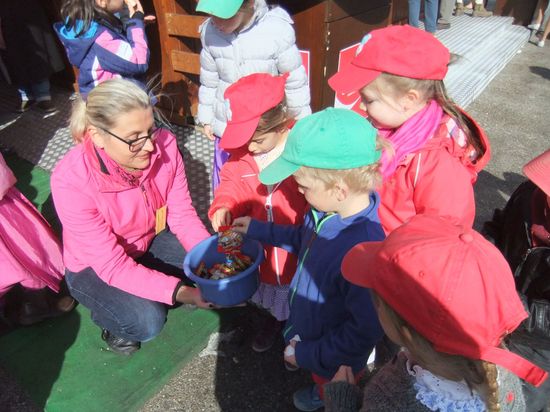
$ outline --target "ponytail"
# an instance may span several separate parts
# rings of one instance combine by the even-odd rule
[[[70,119],[70,131],[74,141],[77,144],[82,142],[86,133],[87,124],[86,115],[86,104],[83,99],[79,97],[74,102],[72,108],[72,113]]]
[[[400,336],[401,342],[406,342],[406,348],[416,363],[423,368],[438,376],[457,382],[464,380],[471,390],[476,390],[481,396],[485,403],[488,412],[499,412],[500,410],[497,376],[497,369],[494,364],[481,360],[468,358],[460,355],[456,355],[440,352],[434,349],[433,345],[412,327],[375,292],[371,289],[371,294],[373,301],[378,308],[384,312],[387,319]],[[403,334],[404,328],[408,329],[408,338]]]

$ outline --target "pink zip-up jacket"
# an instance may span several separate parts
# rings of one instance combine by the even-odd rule
[[[144,170],[137,188],[109,174],[105,168],[101,167],[95,147],[89,138],[69,151],[57,165],[52,175],[51,186],[55,206],[63,227],[64,263],[68,270],[76,273],[90,266],[104,282],[139,297],[172,305],[175,289],[180,280],[136,263],[134,259],[140,256],[147,250],[155,235],[155,208],[152,199],[162,198],[155,202],[167,204],[167,224],[187,251],[209,235],[192,205],[182,159],[174,137],[168,130],[162,130],[155,141],[155,148],[148,168]]]

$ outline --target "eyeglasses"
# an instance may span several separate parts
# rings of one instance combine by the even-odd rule
[[[105,132],[114,137],[120,141],[128,145],[130,152],[135,153],[139,152],[143,148],[145,144],[147,139],[149,139],[153,142],[156,138],[158,133],[161,129],[161,127],[157,127],[146,135],[128,141],[118,136],[106,129],[101,129]]]

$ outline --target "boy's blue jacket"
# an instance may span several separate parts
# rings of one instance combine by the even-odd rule
[[[299,255],[298,267],[290,286],[290,316],[285,327],[284,336],[287,343],[297,334],[302,340],[296,346],[296,359],[299,366],[330,380],[341,364],[351,366],[356,374],[365,367],[368,355],[383,334],[368,289],[353,285],[342,276],[340,267],[344,256],[353,246],[366,241],[379,241],[385,238],[377,213],[379,202],[378,194],[372,192],[370,205],[358,214],[342,219],[339,215],[322,213],[311,208],[301,226],[286,226],[252,220],[246,236],[286,249]]]
[[[90,28],[85,33],[80,33],[83,22],[78,20],[77,25],[69,29],[61,22],[54,24],[54,29],[65,48],[70,63],[79,69],[79,75],[78,82],[80,95],[84,98],[98,84],[108,79],[120,77],[135,81],[145,89],[142,79],[148,68],[149,54],[142,13],[135,13],[135,17],[127,20],[119,27],[115,27],[104,21],[92,21]]]

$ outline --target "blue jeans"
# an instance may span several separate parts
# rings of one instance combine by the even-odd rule
[[[438,0],[424,0],[424,10],[425,18],[424,22],[426,31],[434,34],[437,28],[438,4]],[[420,4],[421,0],[409,0],[408,3],[409,7],[408,11],[409,15],[409,25],[419,28]]]
[[[69,290],[72,296],[91,311],[92,320],[101,328],[107,329],[114,335],[128,340],[144,342],[152,339],[159,334],[165,324],[168,307],[162,303],[146,299],[133,295],[115,287],[110,286],[97,276],[93,268],[89,267],[77,273],[66,270],[65,277]],[[183,261],[186,253],[176,236],[167,230],[165,230],[155,237],[147,252],[135,261],[145,266],[179,278],[187,282],[183,271]]]
[[[39,82],[31,84],[20,85],[18,89],[22,100],[34,100],[38,101],[51,100],[50,87],[50,83],[48,79],[46,79]]]

